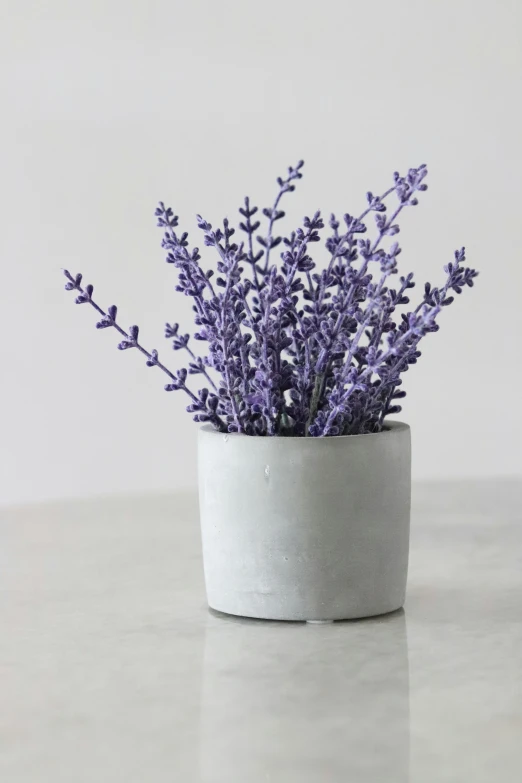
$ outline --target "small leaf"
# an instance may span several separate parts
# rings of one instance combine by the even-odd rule
[[[151,356],[150,357],[146,362],[146,366],[150,367],[154,366],[158,364],[158,354],[157,350],[153,349],[151,352]]]

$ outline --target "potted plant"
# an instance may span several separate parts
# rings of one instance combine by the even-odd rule
[[[417,204],[418,194],[425,190],[426,165],[410,169],[405,177],[395,173],[392,185],[380,196],[367,192],[367,205],[360,215],[331,216],[321,265],[311,254],[325,226],[319,211],[303,220],[303,225],[283,238],[276,230],[284,215],[280,202],[302,176],[302,161],[278,182],[278,192],[272,207],[259,211],[247,197],[239,211],[241,242],[227,218],[218,229],[198,215],[204,243],[217,254],[217,276],[203,268],[198,247],[190,248],[187,233],[177,233],[178,217],[161,202],[156,211],[168,263],[178,270],[176,290],[192,299],[196,329],[193,338],[206,346],[203,356],[194,350],[190,335],[180,332],[179,324],[167,324],[165,333],[175,350],[188,354],[188,366],[172,371],[139,341],[139,327],[121,328],[115,304],[104,311],[93,299],[93,287],[65,270],[66,289],[76,291],[76,303],[89,303],[100,315],[97,328],[113,328],[121,335],[119,350],[135,349],[145,356],[147,366],[160,368],[168,377],[167,391],[180,390],[189,397],[188,410],[201,425],[199,432],[199,496],[206,588],[210,607],[227,613],[282,620],[328,621],[381,614],[401,608],[405,596],[409,541],[410,479],[410,434],[408,425],[386,419],[401,410],[402,376],[420,357],[419,344],[424,335],[438,330],[438,314],[467,286],[472,286],[477,271],[464,266],[464,248],[455,252],[441,288],[426,284],[418,305],[409,307],[408,293],[415,285],[412,272],[396,280],[400,247],[394,238],[399,232],[398,217],[403,210]],[[189,385],[189,375],[200,375],[204,387],[195,392]],[[369,217],[376,221],[372,237],[367,237]]]

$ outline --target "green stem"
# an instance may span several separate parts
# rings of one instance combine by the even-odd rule
[[[323,384],[325,376],[323,372],[322,374],[317,374],[315,379],[314,388],[312,394],[310,406],[310,411],[307,423],[305,429],[305,436],[309,437],[309,429],[317,414],[318,406],[321,397]]]

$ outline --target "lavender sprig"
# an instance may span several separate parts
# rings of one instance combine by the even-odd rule
[[[279,209],[279,204],[284,194],[295,190],[294,181],[302,178],[301,170],[304,165],[304,160],[298,162],[295,168],[289,167],[287,177],[284,179],[280,177],[277,180],[279,190],[273,205],[271,208],[264,208],[263,213],[269,220],[267,236],[258,235],[257,240],[265,250],[265,258],[263,272],[264,276],[268,273],[270,264],[270,254],[271,250],[279,245],[283,237],[273,237],[273,228],[276,221],[282,219],[286,213]]]
[[[197,398],[186,385],[187,369],[181,369],[175,374],[164,365],[159,359],[157,350],[153,349],[151,353],[138,342],[139,327],[135,325],[129,327],[129,332],[125,331],[116,321],[117,311],[116,305],[111,305],[106,312],[92,299],[94,287],[90,284],[82,288],[82,275],[79,273],[73,276],[69,271],[64,269],[63,272],[68,281],[65,285],[65,290],[74,290],[79,293],[74,302],[78,304],[89,303],[102,317],[96,324],[96,328],[101,329],[112,327],[124,338],[117,346],[119,350],[126,350],[132,348],[138,349],[146,358],[146,366],[151,367],[156,366],[169,377],[170,383],[165,386],[165,390],[170,391],[181,389],[186,392],[193,401],[191,409],[194,404],[198,404],[199,417],[195,420],[202,421],[209,421],[221,431],[226,431],[224,424],[216,412],[216,408],[209,397],[208,392],[204,396],[204,407],[201,401],[201,395]]]

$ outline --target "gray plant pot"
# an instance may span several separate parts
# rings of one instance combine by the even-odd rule
[[[265,619],[323,621],[367,617],[397,610],[404,603],[408,565],[411,455],[409,425],[393,421],[379,434],[318,438],[252,437],[236,434],[224,435],[205,425],[199,431],[199,493],[205,579],[209,607],[225,613]]]

